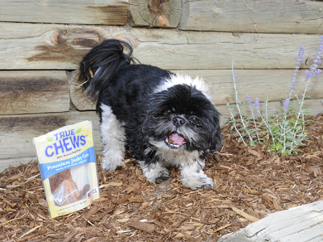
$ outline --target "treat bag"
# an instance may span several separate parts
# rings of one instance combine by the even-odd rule
[[[92,130],[92,124],[89,120],[72,125],[67,126],[33,139],[35,145],[44,187],[47,202],[50,215],[53,218],[79,210],[91,204],[93,200],[99,198],[99,191],[96,164],[96,158],[94,148]]]

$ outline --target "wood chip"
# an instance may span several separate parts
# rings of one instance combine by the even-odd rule
[[[215,233],[228,227],[232,225],[231,224],[227,224],[225,225],[220,227],[214,230],[213,233]]]
[[[128,225],[128,226],[133,227],[140,230],[144,231],[148,233],[152,233],[155,229],[155,225],[143,222],[141,222],[138,220],[135,220],[131,221]]]
[[[136,183],[130,186],[126,191],[128,193],[130,193],[134,191],[139,189],[142,183],[140,182],[136,182]]]
[[[86,216],[84,216],[87,221],[90,217],[98,212],[100,208],[100,205],[96,204],[94,204],[91,208],[85,215]]]
[[[112,186],[119,187],[123,185],[123,183],[121,182],[111,182],[111,183],[100,185],[99,189],[100,188],[102,188]]]
[[[144,203],[145,201],[145,199],[141,198],[132,197],[128,199],[130,203],[131,202]]]
[[[246,213],[239,209],[235,207],[231,207],[233,211],[242,216],[250,221],[255,222],[259,220],[259,219]]]
[[[251,149],[248,149],[248,152],[253,155],[258,157],[261,156],[259,153]]]
[[[40,227],[42,226],[40,225],[37,226],[32,229],[31,229],[25,233],[20,237],[18,238],[20,239],[33,232],[39,228]]]
[[[117,201],[117,204],[121,204],[129,200],[130,197],[131,199],[132,195],[133,194],[128,194],[130,195],[127,195]]]
[[[65,238],[63,242],[68,242],[72,240],[75,236],[77,233],[77,231],[74,231],[72,232]]]

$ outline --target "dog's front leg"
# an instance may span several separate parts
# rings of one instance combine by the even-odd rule
[[[203,171],[205,164],[203,160],[195,160],[197,161],[187,162],[183,162],[180,164],[181,180],[184,186],[191,188],[192,190],[201,189],[206,189],[211,188],[215,185],[214,184],[213,180],[206,175]]]
[[[139,163],[142,170],[143,174],[147,179],[147,181],[152,182],[156,182],[154,183],[158,184],[168,179],[169,179],[170,173],[170,172],[164,165],[159,162],[153,163],[149,163],[142,161],[139,162]]]

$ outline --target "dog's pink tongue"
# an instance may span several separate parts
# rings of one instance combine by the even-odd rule
[[[186,143],[184,137],[175,132],[176,133],[172,133],[168,138],[168,142],[174,144],[181,146]]]

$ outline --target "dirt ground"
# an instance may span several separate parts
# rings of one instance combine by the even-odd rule
[[[276,155],[268,152],[265,146],[259,146],[252,149],[244,146],[233,137],[229,137],[232,132],[227,125],[222,129],[224,138],[224,145],[222,150],[209,156],[206,165],[205,173],[215,181],[214,189],[193,191],[182,186],[178,170],[173,169],[171,178],[161,184],[148,183],[142,175],[137,163],[130,158],[126,160],[126,164],[124,168],[111,173],[104,171],[98,166],[101,199],[95,201],[91,206],[74,213],[53,219],[49,218],[45,197],[37,163],[33,161],[15,168],[10,168],[0,174],[0,241],[142,241],[217,241],[222,235],[239,230],[247,225],[264,217],[270,213],[309,203],[323,199],[323,180],[322,176],[323,168],[323,114],[316,117],[307,117],[314,121],[308,123],[306,128],[309,138],[306,142],[306,146],[302,147],[303,152],[295,156],[286,156]],[[98,157],[98,163],[102,157]]]

